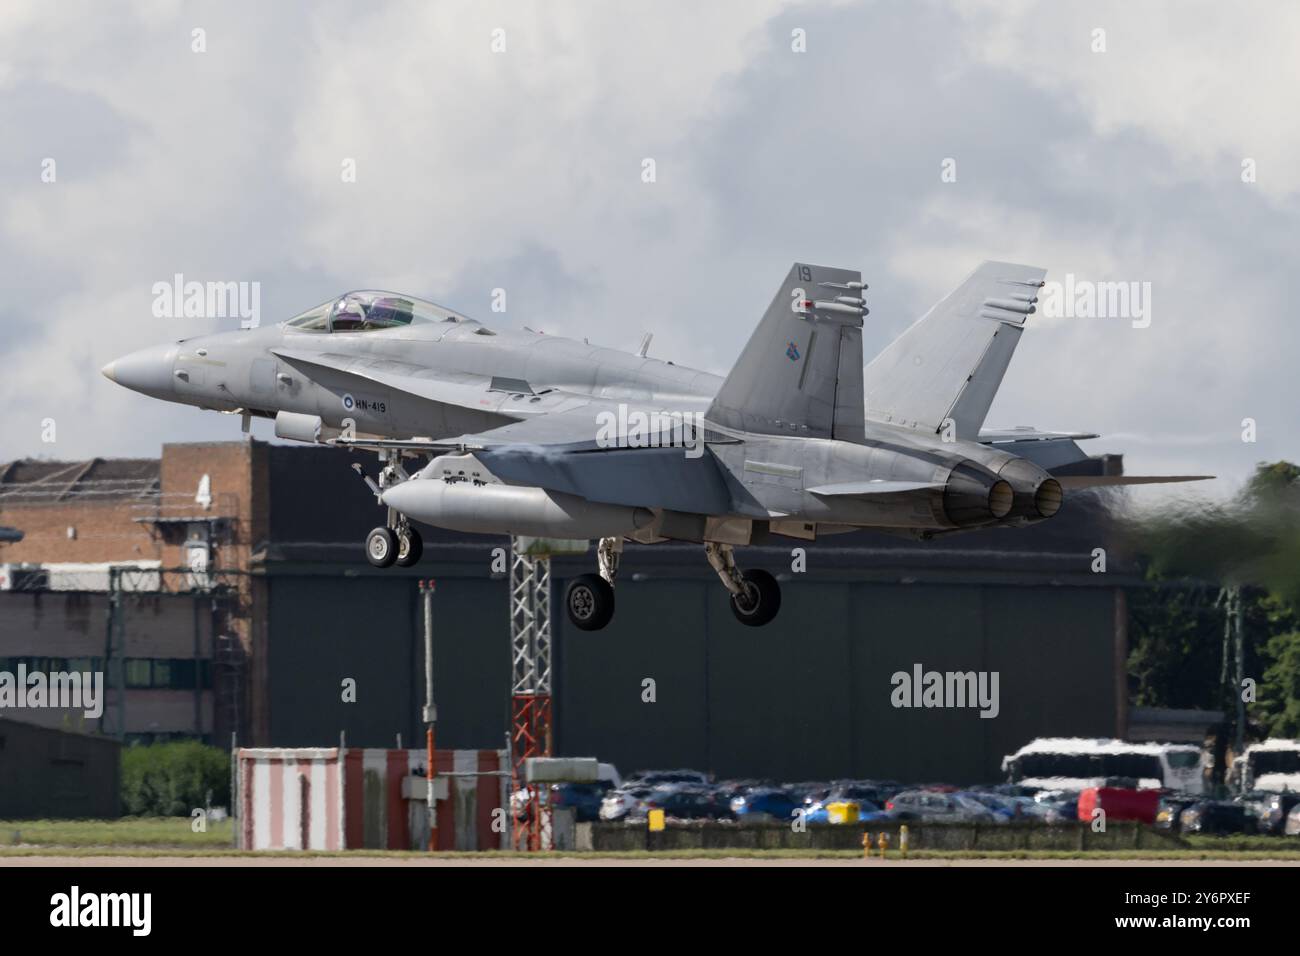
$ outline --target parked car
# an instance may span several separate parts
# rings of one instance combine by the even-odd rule
[[[716,819],[718,814],[718,810],[709,790],[697,787],[673,785],[656,788],[644,802],[644,810],[663,809],[666,818],[680,820]]]
[[[1280,793],[1254,793],[1242,799],[1242,803],[1251,810],[1256,820],[1257,827],[1260,832],[1277,835],[1284,832],[1288,816],[1295,807],[1300,804],[1300,792],[1289,791]]]
[[[730,810],[739,821],[769,820],[787,822],[793,819],[795,810],[804,808],[802,802],[783,789],[775,788],[752,788],[732,799]]]
[[[882,809],[887,797],[882,795],[882,788],[874,782],[843,781],[829,787],[820,798],[805,805],[805,821],[812,823],[835,823],[876,822],[894,819],[894,814]],[[893,796],[893,791],[886,787],[883,792],[889,796]]]
[[[753,780],[731,780],[714,784],[709,790],[711,803],[714,809],[716,819],[723,820],[731,820],[735,818],[731,808],[732,801],[749,790],[760,786],[767,787],[772,785],[768,782]]]
[[[1246,807],[1239,803],[1212,800],[1195,802],[1183,810],[1179,819],[1180,829],[1186,833],[1219,834],[1246,834],[1255,832],[1255,819]]]
[[[1012,799],[999,794],[983,791],[959,791],[957,795],[971,799],[979,803],[993,815],[994,822],[1008,823],[1018,818],[1023,811]]]
[[[1040,792],[1040,788],[1011,783],[1004,783],[985,788],[985,791],[1009,797],[1017,797],[1033,799],[1036,794]]]
[[[1195,798],[1170,792],[1162,796],[1159,801],[1154,824],[1156,828],[1173,832],[1178,832],[1180,828],[1180,816],[1183,810],[1197,801]]]
[[[1034,799],[1044,810],[1044,820],[1049,823],[1073,822],[1078,820],[1077,808],[1079,796],[1077,792],[1058,790],[1041,790],[1035,794]]]
[[[576,822],[590,822],[599,819],[604,796],[612,789],[609,782],[599,783],[569,783],[552,785],[550,789],[550,805],[555,808],[563,808],[568,807],[574,809]]]
[[[943,792],[935,790],[909,790],[896,795],[886,804],[886,809],[893,812],[900,819],[918,819],[924,822],[993,822],[993,813],[978,801],[955,792]]]
[[[606,821],[633,820],[644,819],[646,814],[645,802],[655,790],[651,786],[627,785],[623,787],[609,791],[602,799],[599,811],[599,819]]]
[[[667,784],[692,784],[703,786],[708,785],[708,777],[702,772],[686,769],[672,770],[641,771],[629,778],[628,783],[634,785],[652,787]]]
[[[895,814],[864,798],[858,797],[852,798],[833,793],[824,800],[813,804],[805,810],[804,822],[819,824],[879,823],[895,819]]]

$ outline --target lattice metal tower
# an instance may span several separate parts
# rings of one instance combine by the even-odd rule
[[[552,693],[550,595],[550,555],[531,554],[527,539],[511,538],[510,593],[512,669],[511,728],[512,786],[512,845],[517,850],[548,850],[551,845],[551,824],[549,802],[545,799],[546,785],[526,785],[524,763],[528,758],[552,756]],[[526,791],[526,799],[517,802],[513,796]]]

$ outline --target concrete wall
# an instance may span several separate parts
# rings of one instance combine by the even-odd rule
[[[737,849],[760,850],[784,849],[861,851],[864,832],[872,833],[873,856],[878,855],[878,835],[887,833],[889,855],[896,856],[899,845],[899,825],[809,825],[803,832],[781,823],[757,824],[676,823],[652,834],[644,824],[582,823],[577,825],[576,849],[615,852]],[[1142,849],[1174,849],[1184,844],[1179,836],[1134,822],[1112,822],[1100,833],[1087,824],[1006,824],[908,823],[909,852],[930,850],[948,852],[967,850],[1000,851],[1032,850],[1085,851],[1128,851]]]

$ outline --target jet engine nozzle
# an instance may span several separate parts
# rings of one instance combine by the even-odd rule
[[[943,492],[943,512],[948,521],[958,527],[970,527],[1006,517],[1012,509],[1014,501],[1014,492],[1011,485],[975,462],[966,460],[953,467]]]
[[[1026,459],[1016,458],[1006,463],[998,472],[998,476],[1010,484],[1014,492],[1014,501],[1009,517],[1034,521],[1050,518],[1058,512],[1062,503],[1062,490],[1059,482],[1040,466]]]
[[[1063,499],[1063,492],[1060,483],[1054,478],[1049,477],[1043,480],[1034,496],[1035,507],[1042,518],[1049,518],[1056,514],[1060,509]]]

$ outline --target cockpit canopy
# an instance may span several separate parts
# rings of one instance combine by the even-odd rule
[[[290,319],[286,325],[303,331],[326,332],[361,332],[403,327],[413,323],[446,322],[458,323],[473,321],[435,304],[406,295],[381,291],[354,291],[343,295]]]

